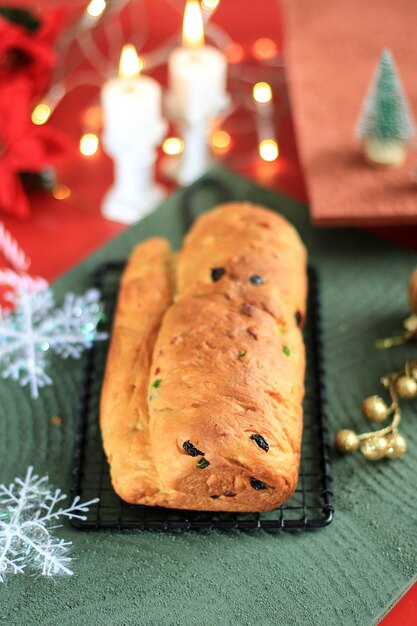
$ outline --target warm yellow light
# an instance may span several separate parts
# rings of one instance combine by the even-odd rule
[[[82,114],[81,119],[81,125],[83,130],[92,132],[96,132],[101,130],[103,125],[103,114],[102,110],[100,106],[91,106],[86,109]]]
[[[59,200],[64,200],[68,198],[71,194],[71,190],[70,189],[67,185],[63,184],[58,184],[53,188],[52,193],[53,197]]]
[[[106,8],[106,0],[91,0],[86,9],[87,14],[91,16],[92,17],[100,17]]]
[[[163,141],[162,148],[163,152],[168,155],[177,155],[184,151],[184,142],[180,138],[176,137],[168,137]]]
[[[231,138],[230,134],[225,131],[221,130],[216,130],[211,137],[211,143],[213,147],[219,151],[226,151],[229,149],[231,142]]]
[[[202,0],[201,5],[202,9],[209,11],[213,11],[214,10],[218,7],[220,0]]]
[[[183,45],[187,47],[201,47],[204,43],[204,28],[202,14],[198,0],[187,0],[184,15],[182,37]]]
[[[253,97],[256,102],[261,103],[266,103],[271,101],[272,97],[272,91],[271,87],[268,83],[264,82],[259,82],[254,85],[253,90]]]
[[[45,103],[40,103],[33,110],[31,118],[33,123],[37,125],[42,125],[46,123],[49,118],[51,114],[51,109],[49,105]]]
[[[227,59],[229,63],[234,64],[240,63],[243,59],[245,55],[243,47],[239,43],[233,42],[226,46],[224,51],[226,55]]]
[[[279,150],[278,145],[276,141],[271,139],[267,139],[260,142],[259,147],[259,152],[260,156],[264,161],[271,162],[277,159],[279,155]]]
[[[274,58],[278,55],[278,51],[276,43],[272,40],[268,38],[260,38],[255,41],[252,50],[254,55],[257,59],[261,59],[265,60]]]
[[[87,157],[92,156],[97,152],[99,144],[99,139],[97,135],[90,133],[83,135],[80,140],[79,148],[82,155]]]
[[[123,47],[120,59],[119,68],[119,74],[120,78],[128,80],[136,78],[139,74],[143,66],[143,62],[137,54],[135,47],[131,44],[127,44],[123,46]]]

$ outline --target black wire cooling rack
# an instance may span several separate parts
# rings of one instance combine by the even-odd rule
[[[257,513],[224,513],[178,510],[127,504],[117,496],[111,485],[108,465],[102,447],[99,425],[99,407],[100,393],[107,352],[107,342],[99,342],[87,353],[81,400],[80,428],[77,436],[73,472],[73,496],[79,495],[83,501],[98,497],[100,502],[90,507],[86,520],[71,519],[72,526],[82,529],[146,529],[165,530],[232,529],[267,529],[304,530],[324,527],[332,521],[333,513],[331,483],[331,464],[327,420],[325,410],[325,391],[321,339],[318,279],[315,270],[309,268],[309,294],[308,311],[304,332],[307,353],[306,392],[304,404],[304,427],[300,471],[297,489],[291,499],[273,511]],[[120,277],[125,263],[111,262],[101,266],[94,274],[94,284],[101,291],[106,313],[106,318],[101,327],[110,333]]]

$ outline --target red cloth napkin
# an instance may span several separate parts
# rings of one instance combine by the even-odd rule
[[[405,164],[399,168],[378,168],[367,165],[362,156],[361,144],[355,139],[354,130],[359,113],[382,48],[387,47],[392,51],[415,118],[417,118],[417,92],[415,42],[415,25],[417,21],[417,3],[413,0],[340,0],[333,2],[326,0],[284,0],[287,68],[298,145],[311,200],[312,217],[315,223],[322,225],[393,225],[417,222],[417,146],[410,150]]]

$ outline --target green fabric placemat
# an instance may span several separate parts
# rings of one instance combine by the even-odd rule
[[[359,454],[334,458],[335,519],[329,527],[310,533],[222,532],[163,533],[153,532],[81,532],[66,525],[59,532],[74,543],[74,577],[53,579],[11,576],[6,585],[0,585],[0,623],[5,626],[25,625],[156,626],[244,626],[372,624],[411,582],[416,572],[417,513],[415,499],[417,456],[417,402],[405,404],[402,431],[409,439],[409,451],[401,460],[371,464]],[[399,328],[407,312],[406,281],[417,260],[416,254],[354,230],[318,230],[311,228],[306,207],[225,171],[215,172],[233,188],[236,198],[261,203],[283,213],[298,229],[321,276],[324,340],[326,362],[328,410],[332,434],[342,425],[363,430],[368,426],[359,409],[364,397],[379,390],[378,381],[382,374],[401,365],[410,348],[379,352],[372,350],[373,340]],[[40,400],[31,401],[29,391],[10,381],[0,381],[0,480],[7,483],[33,463],[38,473],[48,472],[52,482],[64,489],[70,488],[73,445],[78,419],[77,410],[81,368],[79,362],[55,360],[52,366],[54,385],[41,391]],[[68,290],[80,292],[89,287],[89,272],[104,260],[124,258],[137,241],[156,234],[168,237],[176,248],[180,245],[184,231],[183,196],[179,193],[169,198],[154,214],[109,243],[54,284],[58,300]],[[201,195],[200,207],[209,208],[215,199]],[[51,417],[59,414],[61,425],[51,423]]]

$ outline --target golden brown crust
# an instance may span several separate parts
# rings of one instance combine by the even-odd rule
[[[302,406],[305,357],[299,323],[305,312],[306,290],[306,253],[296,231],[281,217],[265,209],[247,204],[230,204],[221,206],[197,220],[176,259],[174,304],[168,298],[155,298],[155,289],[165,291],[168,285],[168,248],[158,239],[159,274],[148,255],[156,240],[138,246],[123,279],[103,387],[101,420],[104,444],[111,466],[113,484],[118,494],[130,502],[202,510],[259,511],[275,508],[292,495],[298,478],[302,423]],[[214,281],[212,270],[223,270],[221,277]],[[142,301],[142,312],[135,310],[135,298]],[[136,343],[146,347],[137,352]],[[151,281],[147,272],[154,273]]]
[[[160,487],[159,480],[149,449],[149,437],[147,391],[152,352],[157,332],[163,315],[171,301],[168,267],[171,253],[168,243],[162,239],[151,239],[136,247],[130,258],[122,279],[102,389],[100,421],[104,448],[110,464],[112,481],[116,491],[124,500],[135,501],[150,493],[157,492]]]
[[[417,313],[417,267],[412,274],[409,281],[409,301],[411,309],[414,313]]]

